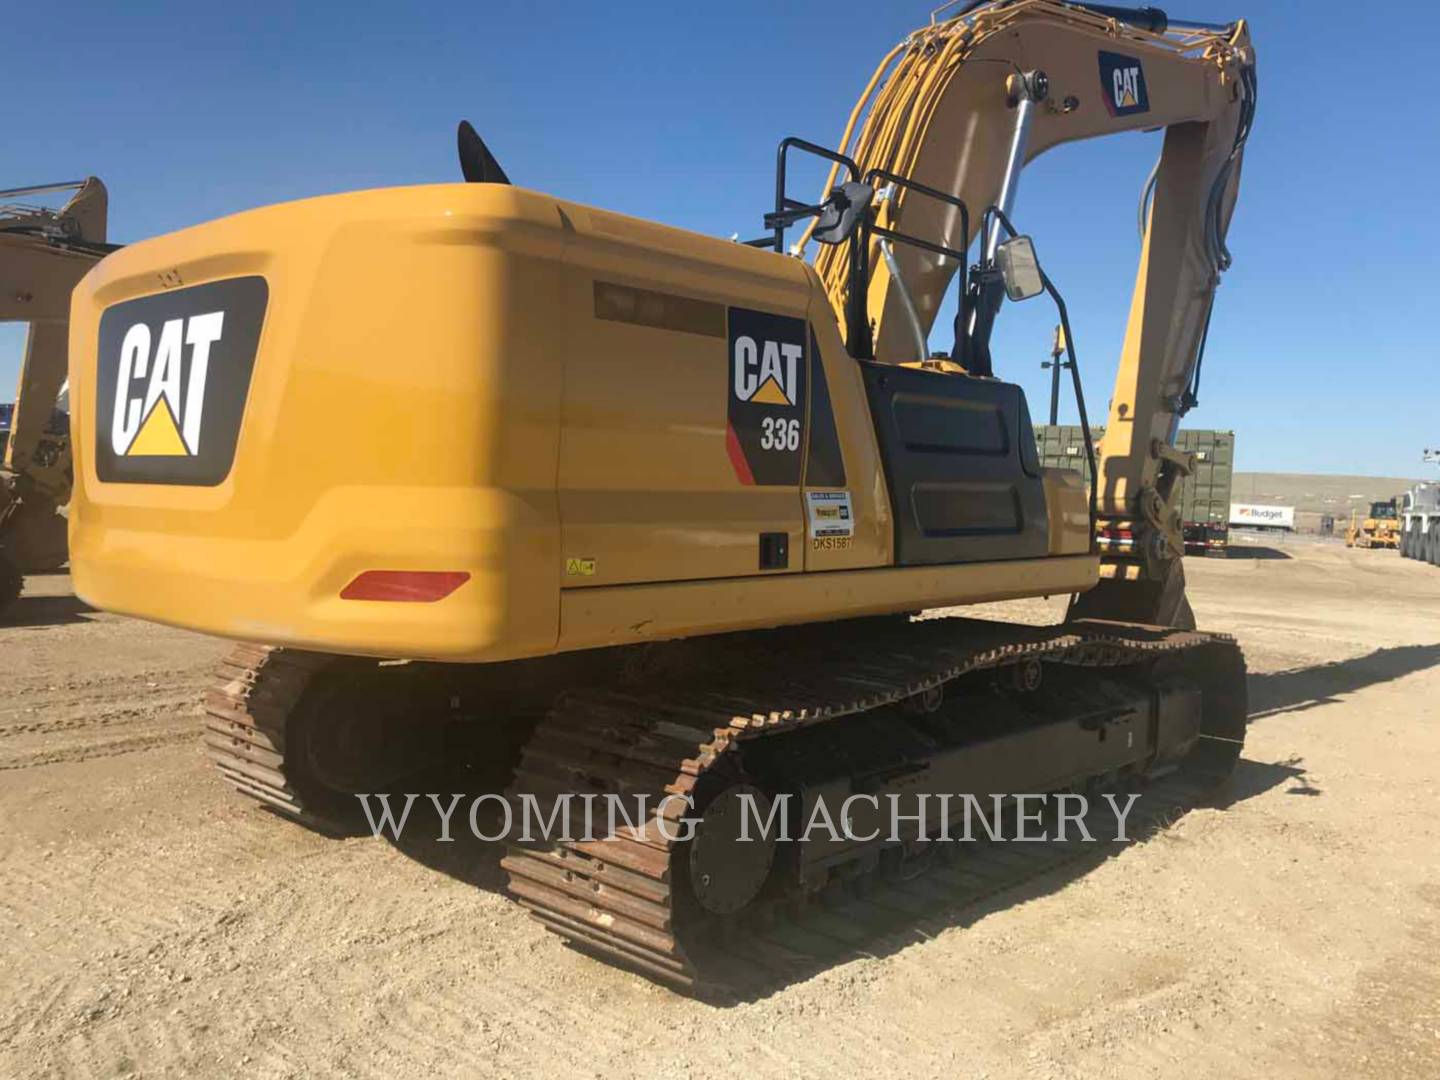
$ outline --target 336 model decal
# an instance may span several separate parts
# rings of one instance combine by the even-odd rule
[[[746,485],[798,486],[803,455],[807,358],[805,354],[806,326],[802,319],[732,307],[728,309],[729,385],[726,440],[728,454],[738,479]]]

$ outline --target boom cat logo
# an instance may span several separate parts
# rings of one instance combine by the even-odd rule
[[[112,306],[101,316],[96,391],[96,469],[101,481],[215,486],[229,474],[269,291],[262,277],[244,277],[158,294]]]
[[[805,409],[806,363],[806,323],[801,319],[733,307],[728,310],[729,382],[726,449],[737,479],[745,485],[798,485],[800,480]]]
[[[1119,117],[1148,112],[1149,108],[1148,92],[1141,61],[1137,58],[1101,50],[1099,54],[1099,66],[1103,97],[1110,115]]]

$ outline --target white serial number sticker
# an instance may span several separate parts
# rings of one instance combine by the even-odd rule
[[[809,531],[813,539],[852,537],[854,530],[850,492],[821,492],[811,491],[806,493]]]

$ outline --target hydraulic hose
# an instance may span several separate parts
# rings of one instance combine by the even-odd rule
[[[981,62],[973,53],[987,40],[1024,20],[1035,18],[1101,26],[1104,19],[1122,20],[1139,35],[1185,30],[1202,25],[1170,19],[1154,8],[1125,8],[1061,0],[996,0],[937,9],[930,24],[918,28],[888,52],[871,75],[848,117],[838,150],[858,163],[861,176],[878,169],[911,178],[928,147],[949,134],[934,130],[933,121],[956,76],[967,62]],[[1206,244],[1215,265],[1222,270],[1229,263],[1221,226],[1224,196],[1234,172],[1253,111],[1254,85],[1253,67],[1239,67],[1245,109],[1234,150],[1203,209],[1207,217]],[[851,279],[849,255],[844,246],[820,246],[813,263],[836,312],[845,312]],[[1196,42],[1154,38],[1146,47],[1167,48],[1222,65],[1230,59],[1223,28],[1202,31],[1215,39],[1200,56]],[[893,226],[905,200],[902,193],[882,209],[877,223]],[[802,254],[813,234],[813,221],[792,250]],[[822,191],[828,193],[838,177],[833,168]],[[968,249],[970,235],[951,246]],[[885,254],[872,249],[867,256],[877,261]]]
[[[904,281],[901,269],[894,255],[892,243],[887,239],[881,239],[879,243],[883,258],[894,281],[914,337],[916,350],[916,359],[922,361],[928,359],[928,341],[912,296]]]

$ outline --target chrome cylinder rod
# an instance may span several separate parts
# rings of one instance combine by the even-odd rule
[[[1016,105],[1016,116],[998,200],[996,204],[1007,218],[1012,218],[1020,176],[1024,163],[1037,102],[1027,88]],[[1002,225],[997,219],[992,224],[984,249],[984,259],[987,263],[994,257],[996,249],[1004,234]]]

